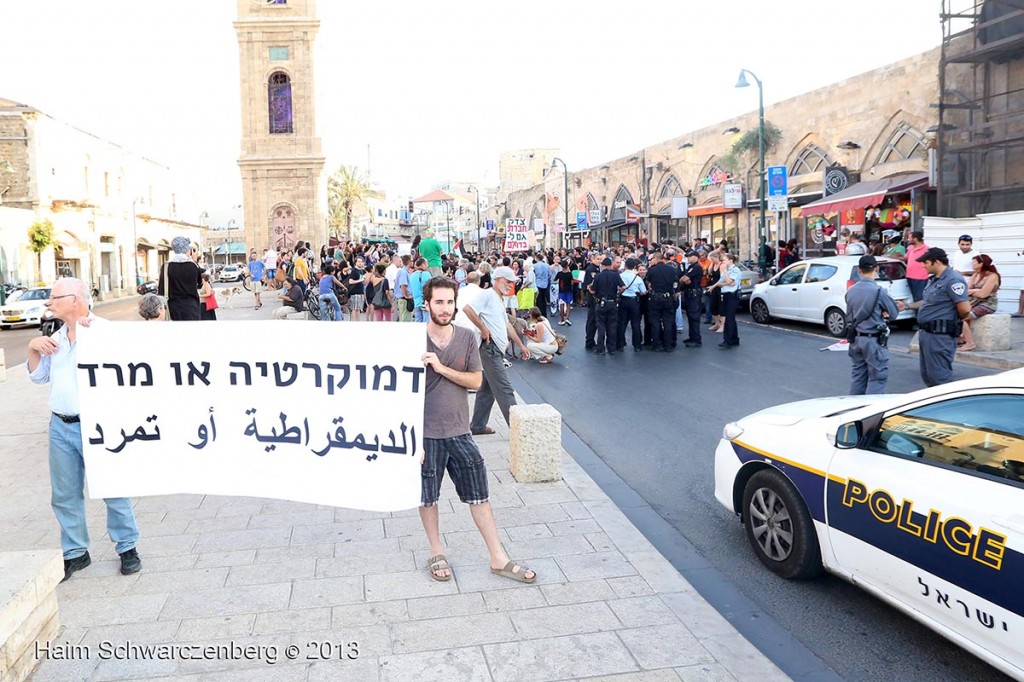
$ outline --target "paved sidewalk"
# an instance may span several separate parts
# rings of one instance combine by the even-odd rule
[[[445,584],[431,580],[425,569],[428,550],[417,512],[377,513],[266,499],[186,495],[140,498],[134,502],[141,532],[142,573],[119,576],[117,556],[104,531],[105,509],[100,501],[88,502],[93,564],[58,587],[62,630],[57,643],[88,645],[91,659],[42,661],[33,680],[192,679],[231,680],[459,680],[530,681],[594,678],[626,680],[783,680],[788,678],[710,607],[567,454],[561,483],[517,484],[508,471],[508,430],[496,409],[495,435],[477,439],[490,469],[491,497],[503,541],[511,556],[539,572],[537,585],[523,585],[489,574],[486,551],[469,513],[446,480],[441,503],[441,528],[456,580]],[[23,367],[15,367],[0,392],[0,550],[59,547],[58,530],[49,505],[46,434],[46,388],[29,384]],[[172,644],[260,647],[278,657],[274,664],[259,660],[104,659],[103,652],[130,641],[134,645]],[[221,318],[269,317],[271,305],[256,313],[238,300]],[[298,646],[298,661],[285,658],[289,646]],[[357,658],[345,661],[350,643],[356,643]]]
[[[1006,351],[981,351],[957,352],[955,362],[1000,370],[1006,370],[1024,367],[1024,317],[1013,317],[1011,321],[1011,349]],[[910,353],[909,347],[910,339],[908,338],[906,344],[890,342],[890,349],[904,353]]]

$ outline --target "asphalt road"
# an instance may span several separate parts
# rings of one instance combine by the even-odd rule
[[[852,680],[919,680],[923,682],[1004,679],[1000,673],[867,593],[830,575],[810,582],[789,582],[776,577],[760,564],[747,543],[741,524],[714,499],[713,456],[723,424],[773,404],[847,393],[849,382],[849,363],[846,353],[819,350],[833,342],[820,327],[796,324],[740,325],[741,347],[727,352],[716,348],[722,336],[705,333],[705,345],[699,349],[678,348],[673,354],[627,352],[613,356],[596,356],[583,351],[585,310],[579,309],[572,327],[558,328],[570,338],[568,352],[551,365],[515,362],[514,372],[545,401],[559,409],[567,426],[729,581],[775,622],[764,626],[783,628],[840,676]],[[915,356],[891,354],[889,393],[922,389]],[[989,374],[989,370],[957,364],[958,379]]]

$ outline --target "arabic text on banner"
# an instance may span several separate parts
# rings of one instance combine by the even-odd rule
[[[97,323],[79,332],[77,354],[83,443],[89,493],[94,498],[186,493],[267,497],[377,511],[396,511],[416,507],[420,503],[423,405],[425,385],[424,325],[331,324],[221,321],[211,323]]]

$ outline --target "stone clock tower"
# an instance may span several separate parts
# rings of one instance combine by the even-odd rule
[[[316,0],[238,0],[238,19],[234,24],[238,39],[241,89],[242,138],[239,165],[241,172],[246,241],[248,248],[261,255],[264,249],[272,247],[279,251],[293,248],[298,240],[310,241],[317,250],[327,239],[322,202],[324,160],[316,127],[313,73],[313,45],[320,25],[316,15]]]

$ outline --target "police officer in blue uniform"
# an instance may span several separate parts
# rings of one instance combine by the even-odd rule
[[[900,310],[887,291],[877,284],[878,264],[875,256],[865,255],[860,258],[858,265],[860,278],[846,293],[847,323],[852,326],[851,333],[855,335],[850,340],[848,353],[852,363],[850,395],[885,393],[888,376],[889,352],[887,346],[888,332],[887,319],[894,321]]]
[[[594,278],[591,287],[591,292],[595,299],[596,321],[596,342],[595,353],[602,355],[606,352],[610,355],[616,353],[617,323],[618,316],[616,299],[622,288],[620,273],[612,268],[613,259],[606,257],[601,261],[602,269]]]
[[[652,347],[653,351],[672,352],[676,346],[676,337],[674,321],[676,303],[675,298],[679,277],[675,268],[665,263],[661,252],[656,250],[649,255],[650,265],[646,274],[650,292],[649,309],[650,316],[649,320],[652,331]]]
[[[595,296],[591,293],[593,281],[599,272],[600,255],[595,253],[590,255],[590,261],[586,266],[583,276],[582,285],[583,293],[586,299],[587,307],[587,316],[585,326],[585,349],[589,351],[596,350],[595,336],[597,328],[597,309]]]
[[[647,291],[645,282],[636,271],[638,264],[638,259],[630,257],[625,260],[625,271],[620,273],[621,285],[621,293],[618,309],[616,351],[624,351],[626,344],[626,329],[628,324],[631,330],[631,341],[635,352],[641,352],[643,343],[642,332],[640,328],[640,307],[639,296]]]
[[[917,323],[920,330],[919,338],[920,368],[923,381],[929,387],[953,381],[952,366],[956,350],[956,339],[962,331],[962,320],[970,314],[971,308],[967,293],[967,282],[961,274],[950,268],[946,252],[942,248],[933,247],[926,250],[917,260],[923,264],[930,277],[925,287],[922,300],[911,303],[910,307],[918,310]]]
[[[682,298],[682,306],[685,311],[687,319],[688,337],[684,343],[686,348],[696,348],[701,347],[702,341],[700,320],[703,289],[701,283],[703,276],[703,269],[699,263],[699,258],[697,252],[689,249],[685,254],[687,265],[680,279]]]

